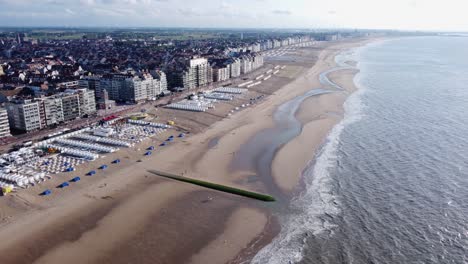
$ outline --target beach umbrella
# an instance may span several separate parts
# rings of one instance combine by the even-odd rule
[[[77,182],[81,180],[80,177],[76,177],[70,180],[72,182]]]
[[[39,195],[46,196],[47,196],[51,194],[52,193],[51,190],[48,189],[44,191]]]

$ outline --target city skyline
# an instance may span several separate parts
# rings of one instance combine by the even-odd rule
[[[340,0],[332,0],[327,2],[294,0],[286,2],[275,0],[261,0],[249,1],[245,0],[233,1],[196,0],[189,3],[179,0],[81,0],[77,1],[59,0],[51,0],[40,2],[29,0],[0,0],[2,8],[0,12],[0,23],[4,26],[13,26],[24,27],[28,26],[81,27],[149,27],[256,28],[346,28],[444,31],[468,31],[468,25],[464,21],[464,11],[466,4],[459,0],[450,0],[443,2],[433,0],[427,1],[413,0],[379,1],[359,0],[351,2]]]

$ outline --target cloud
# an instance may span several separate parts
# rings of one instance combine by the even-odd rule
[[[273,10],[272,13],[276,15],[292,15],[292,12],[288,10]]]
[[[68,8],[66,8],[65,11],[67,14],[74,15],[77,13],[72,10]]]

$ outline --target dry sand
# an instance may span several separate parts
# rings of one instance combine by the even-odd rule
[[[252,244],[257,249],[275,234],[271,229],[272,218],[260,202],[159,178],[146,172],[148,168],[177,173],[252,190],[266,190],[261,182],[250,183],[244,179],[253,172],[229,172],[230,161],[242,144],[259,131],[274,125],[271,116],[278,105],[307,91],[316,86],[319,74],[334,65],[333,58],[338,51],[358,45],[363,42],[352,41],[297,51],[304,61],[277,62],[288,67],[281,73],[251,90],[248,95],[271,94],[262,102],[226,118],[226,113],[236,105],[248,100],[248,96],[220,107],[215,112],[199,114],[157,109],[155,114],[167,120],[174,119],[181,128],[189,128],[198,133],[174,143],[169,147],[157,150],[156,154],[150,157],[142,157],[145,147],[159,142],[171,132],[147,141],[131,149],[122,150],[81,168],[76,173],[80,175],[119,156],[123,163],[110,166],[109,170],[100,172],[94,177],[84,177],[83,181],[66,190],[54,190],[54,195],[46,198],[36,196],[41,190],[72,177],[63,174],[45,185],[15,194],[0,201],[0,212],[3,218],[0,226],[2,263],[212,263],[241,262],[240,253],[252,252]],[[303,133],[279,150],[273,164],[275,182],[286,192],[293,190],[300,178],[300,173],[307,164],[306,156],[311,157],[333,125],[340,120],[341,106],[346,96],[330,94],[312,98],[305,101],[296,115],[304,125]],[[346,78],[341,72],[329,77],[346,86],[353,73],[348,73]],[[284,166],[295,173],[287,178],[279,177]],[[216,140],[217,144],[210,146],[211,140]]]

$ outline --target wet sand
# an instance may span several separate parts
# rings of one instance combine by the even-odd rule
[[[54,195],[46,198],[36,196],[43,187],[38,187],[7,197],[0,202],[2,221],[0,225],[2,263],[208,263],[206,260],[217,260],[211,263],[239,263],[251,257],[254,252],[274,237],[278,226],[265,203],[164,179],[147,173],[147,169],[157,169],[256,191],[268,192],[269,186],[276,183],[283,192],[288,193],[299,183],[301,171],[307,166],[305,156],[312,157],[333,125],[340,120],[341,106],[346,96],[323,95],[306,99],[295,115],[304,126],[301,134],[279,150],[273,162],[273,179],[268,180],[255,178],[256,172],[253,168],[233,168],[231,162],[243,143],[260,131],[275,126],[272,116],[278,105],[304,93],[316,86],[319,74],[334,65],[333,58],[338,51],[362,44],[361,40],[326,45],[300,50],[294,60],[276,63],[288,66],[270,81],[251,90],[257,94],[271,94],[262,102],[226,118],[222,111],[228,111],[233,105],[220,106],[216,113],[199,114],[185,113],[177,121],[181,127],[191,128],[196,133],[165,148],[158,150],[156,154],[148,158],[140,157],[145,147],[167,136],[162,134],[158,139],[150,139],[132,149],[122,150],[81,168],[76,174],[82,174],[101,163],[108,163],[118,155],[123,163],[112,167],[84,183],[68,190],[54,190]],[[346,78],[342,73],[333,73],[328,77],[342,84],[349,83],[350,72]],[[173,118],[174,114],[165,109],[158,109],[158,115]],[[66,180],[66,176],[58,176],[64,178],[54,180],[50,185]],[[287,169],[288,178],[282,177],[282,169]],[[216,144],[211,143],[215,138]]]

